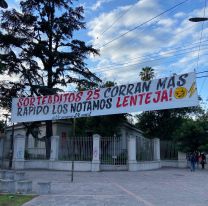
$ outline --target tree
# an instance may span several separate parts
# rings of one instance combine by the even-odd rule
[[[144,112],[138,115],[136,115],[137,120],[136,127],[137,127],[144,132],[145,136],[149,138],[157,137],[163,140],[172,140],[175,138],[174,131],[179,127],[180,127],[183,122],[187,119],[189,119],[191,114],[193,114],[196,116],[202,113],[202,109],[199,107],[190,107],[188,108],[179,108],[175,109],[159,110]]]
[[[2,120],[0,120],[0,132],[3,133],[5,128],[5,122]]]
[[[207,122],[199,120],[187,119],[189,120],[184,121],[181,125],[175,132],[176,141],[178,146],[179,150],[184,152],[203,151],[204,149],[208,149],[207,147],[208,141],[208,132],[207,134],[208,129]]]
[[[118,127],[121,123],[126,121],[125,115],[121,114],[117,114],[117,115],[96,116],[94,117],[82,118],[76,119],[76,135],[81,136],[91,135],[92,133],[95,134],[100,134],[101,136],[108,137],[112,136],[118,132]]]
[[[188,119],[191,114],[197,115],[202,114],[203,110],[199,107],[189,107],[187,108],[178,108],[174,109],[158,110],[142,112],[141,114],[137,115],[136,116],[137,122],[135,126],[137,127],[145,133],[143,134],[149,138],[157,137],[161,139],[167,140],[171,140],[175,138],[173,134],[176,129],[184,122],[184,120]],[[144,67],[140,73],[140,75],[141,79],[145,81],[151,80],[155,75],[154,73],[154,69],[150,67]]]
[[[151,67],[147,67],[149,66],[142,68],[142,70],[139,74],[140,77],[142,81],[148,81],[154,78],[155,76],[154,69]]]
[[[97,116],[93,117],[81,118],[76,119],[76,132],[75,130],[76,135],[81,136],[91,135],[93,133],[97,133],[101,135],[102,136],[108,137],[112,136],[118,132],[118,126],[121,125],[122,122],[126,122],[127,120],[126,114],[114,114],[112,115]],[[116,83],[115,82],[107,81],[100,86],[103,87],[111,87],[116,85]],[[86,88],[79,88],[79,90],[94,89],[92,88],[84,87]]]
[[[98,51],[91,46],[87,46],[84,41],[78,40],[73,38],[75,32],[85,28],[85,24],[83,14],[83,7],[74,5],[72,0],[26,0],[20,2],[21,9],[21,13],[14,9],[5,11],[1,13],[0,47],[2,48],[0,55],[0,60],[3,69],[2,73],[19,77],[18,81],[2,81],[0,84],[0,94],[1,106],[11,108],[11,97],[50,95],[61,91],[60,86],[66,87],[71,84],[88,85],[95,85],[101,80],[93,73],[92,73],[84,62],[89,54],[97,55]],[[46,135],[45,139],[46,147],[46,157],[49,158],[50,154],[52,130],[52,121],[46,121]]]
[[[4,0],[0,0],[0,7],[6,9],[8,6],[7,2]]]

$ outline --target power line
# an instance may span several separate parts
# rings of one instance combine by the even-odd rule
[[[197,69],[198,71],[199,59],[200,55],[201,41],[204,28],[204,22],[203,20],[202,24],[200,38],[200,42],[198,52],[197,65]],[[204,11],[203,17],[205,17],[206,13],[206,0],[205,0]]]
[[[181,34],[184,32],[187,32],[187,29],[194,27],[195,25],[192,24],[192,25],[188,27],[182,31],[174,33],[174,35]],[[132,39],[124,43],[129,45],[128,46],[128,47],[132,45],[130,44],[128,44],[134,41],[135,43],[135,39],[132,38]],[[153,23],[155,24],[150,25],[153,26],[157,24],[157,23],[161,21],[161,19],[157,20]],[[168,14],[174,13],[173,12],[177,9],[174,10],[169,12]],[[143,31],[148,28],[146,27],[141,30],[139,31]],[[100,43],[96,44],[93,46],[98,46],[99,44]],[[100,52],[102,52],[101,50]],[[164,38],[163,39],[164,41]]]
[[[116,22],[128,12],[133,8],[135,4],[131,4],[133,5],[130,7],[128,8],[130,9],[128,9],[114,21],[108,28],[101,33],[99,37],[103,36],[103,34],[111,28]],[[154,24],[156,24],[161,21],[161,19],[157,21],[156,20]],[[173,13],[174,11],[175,10],[171,11],[170,10],[169,14]],[[96,46],[100,44],[98,44],[93,45]],[[146,28],[142,29],[145,30],[145,29]],[[193,27],[192,25],[191,27]],[[97,38],[98,40],[98,37]]]
[[[190,0],[184,0],[186,1],[182,1],[182,2],[177,4],[170,8],[164,11],[150,19],[131,29],[124,33],[120,35],[115,38],[104,44],[99,48],[97,49],[100,49],[119,39],[124,36],[133,31],[146,24],[162,15],[179,6],[183,4],[188,1]]]
[[[130,7],[123,13],[114,21],[113,22],[108,28],[103,31],[100,35],[101,36],[105,33],[111,28],[112,28],[113,25],[117,22],[118,22],[118,20],[131,10],[133,8],[134,4],[133,3],[131,7]],[[98,40],[98,37],[97,38]]]
[[[208,75],[204,75],[206,76],[195,77],[198,78],[204,78],[208,77]],[[202,91],[198,92],[201,93],[201,92]],[[206,80],[206,79],[205,78],[205,80]]]
[[[109,68],[122,66],[129,63],[130,62],[132,62],[138,60],[143,60],[153,58],[159,57],[162,55],[158,55],[158,51],[154,51],[156,52],[148,55],[139,56],[134,58],[129,59],[127,63],[126,61],[122,63],[109,64],[103,67],[98,67],[97,69]],[[169,51],[165,52],[163,52],[163,55],[167,55],[177,52],[186,50],[191,49],[193,49],[199,46],[198,45],[194,46],[185,48],[186,46],[184,46],[173,48]],[[186,45],[189,46],[193,44],[197,44],[198,43],[193,43],[189,45]],[[208,40],[206,40],[202,42],[207,42]],[[207,44],[202,45],[205,46],[207,46]],[[181,48],[183,49],[180,49]]]
[[[208,72],[208,71],[204,71],[200,72],[196,72],[196,74],[199,74]]]
[[[104,68],[108,68],[110,67],[110,69],[103,69],[99,68],[95,71],[94,72],[102,73],[103,72],[115,70],[115,69],[119,68],[123,67],[122,68],[131,66],[138,65],[146,63],[148,63],[156,61],[165,59],[170,58],[171,58],[185,54],[192,53],[192,52],[196,52],[198,50],[192,50],[194,51],[189,51],[185,52],[170,56],[166,57],[162,57],[149,60],[141,61],[142,62],[137,62],[130,64],[124,65],[124,64],[116,66],[103,67]],[[203,50],[207,50],[208,48],[208,47],[204,48],[203,49]]]
[[[133,64],[135,65],[131,65],[130,69],[129,67],[127,71],[123,71],[123,69],[126,69],[124,67],[120,69],[118,69],[120,70],[116,72],[117,75],[122,74],[131,73],[129,72],[134,70],[136,70],[134,71],[138,70],[138,67],[136,67],[140,64]],[[166,63],[171,63],[177,61],[174,59],[169,60],[164,62],[165,63],[168,64]],[[161,62],[157,62],[159,63],[155,63],[154,66],[160,65],[161,67]],[[101,74],[105,72],[106,71],[100,71],[102,72],[98,72]],[[136,77],[135,76],[135,73],[130,76],[132,76]],[[206,54],[203,55],[206,56],[208,55],[208,53]],[[197,58],[192,59],[194,60]],[[129,74],[128,75],[129,78]]]
[[[198,71],[199,60],[201,47],[201,43],[200,42],[198,51],[197,65],[197,69]],[[204,20],[202,23],[201,33],[200,37],[200,41],[201,41],[202,37],[202,35],[204,27]],[[205,78],[203,82],[199,91],[200,94],[205,84],[206,78]],[[204,18],[206,14],[206,0],[205,0],[204,11]]]

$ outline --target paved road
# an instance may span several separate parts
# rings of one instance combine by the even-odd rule
[[[162,169],[153,171],[133,172],[100,172],[96,173],[88,172],[76,172],[74,178],[74,183],[70,182],[70,172],[50,171],[26,171],[27,178],[33,180],[33,186],[34,192],[37,192],[37,182],[42,181],[52,181],[52,193],[49,195],[42,195],[35,198],[31,201],[23,205],[26,206],[208,206],[208,170],[203,171],[199,170],[195,172],[191,172],[187,169],[173,169],[169,168],[167,169]]]

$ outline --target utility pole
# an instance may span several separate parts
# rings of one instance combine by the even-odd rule
[[[10,154],[9,165],[9,169],[13,168],[12,167],[13,152],[13,148],[14,136],[14,124],[13,122],[12,129],[11,139],[10,150]]]
[[[75,132],[76,120],[74,116],[73,121],[73,131],[72,146],[72,162],[71,177],[71,182],[73,182],[74,172],[74,167],[75,153]]]
[[[8,114],[3,114],[3,115],[6,119],[5,118],[4,131],[4,136],[2,137],[4,137],[2,141],[3,141],[2,155],[1,166],[3,170],[4,156],[4,147],[5,143],[3,142],[5,142],[7,137],[6,133],[7,125],[7,120],[10,115]]]

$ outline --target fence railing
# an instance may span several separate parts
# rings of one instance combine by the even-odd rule
[[[128,156],[127,149],[127,145],[123,143],[121,138],[119,137],[113,136],[115,137],[102,137],[101,139],[100,150],[100,154],[101,164],[120,165],[126,165],[127,163]]]
[[[41,141],[37,141],[36,144],[32,145],[34,146],[31,145],[27,148],[25,150],[25,159],[28,160],[39,160],[37,159],[41,160],[46,159],[46,153],[45,142]]]
[[[10,159],[11,151],[10,152],[11,148],[11,138],[7,137],[2,140],[3,144],[3,148],[2,155],[3,160],[9,160]]]
[[[70,161],[74,159],[76,161],[92,161],[93,144],[93,140],[92,137],[67,137],[61,141],[59,147],[59,160],[68,161]]]
[[[8,169],[9,167],[9,162],[11,158],[12,153],[11,148],[11,137],[8,136],[7,138],[6,136],[4,137],[0,140],[0,167],[2,169]]]
[[[177,160],[178,158],[178,151],[175,143],[171,141],[160,141],[160,154],[161,160]]]
[[[137,161],[153,161],[154,159],[154,143],[152,139],[148,139],[143,137],[137,137],[136,142],[136,151],[137,151],[136,153]]]

